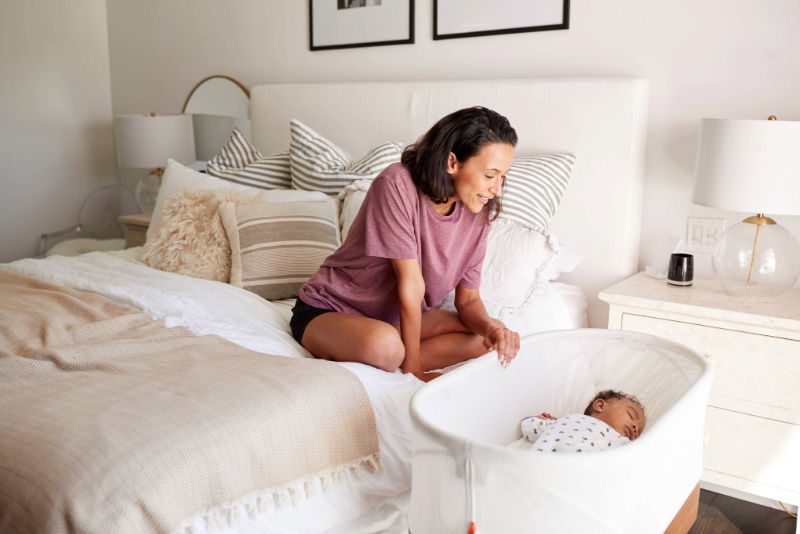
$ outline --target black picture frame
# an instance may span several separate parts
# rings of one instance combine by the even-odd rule
[[[521,33],[558,30],[565,30],[569,28],[570,0],[563,0],[563,22],[560,24],[540,26],[512,28],[506,29],[482,31],[460,33],[454,34],[438,34],[438,0],[433,0],[433,40],[440,40],[500,35]]]
[[[314,0],[309,0],[309,45],[311,51],[319,51],[339,49],[346,49],[366,47],[385,46],[404,44],[414,44],[415,40],[414,30],[415,28],[415,0],[409,0],[409,38],[405,39],[389,41],[380,41],[365,43],[358,43],[334,45],[315,46],[313,39],[313,4]]]

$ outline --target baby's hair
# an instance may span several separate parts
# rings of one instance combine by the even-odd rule
[[[631,401],[641,408],[643,415],[645,411],[641,403],[635,396],[626,394],[615,390],[605,390],[598,393],[589,404],[584,413],[584,415],[591,416],[594,412],[593,405],[596,400],[601,399],[605,401],[608,401],[612,399],[626,399]]]

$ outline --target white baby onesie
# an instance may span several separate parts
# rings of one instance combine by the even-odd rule
[[[536,417],[525,418],[521,423],[522,433],[527,440],[536,444],[531,448],[536,451],[551,452],[589,452],[608,449],[619,446],[628,444],[630,440],[613,429],[605,423],[593,417],[580,414],[574,414],[554,420],[547,420]]]

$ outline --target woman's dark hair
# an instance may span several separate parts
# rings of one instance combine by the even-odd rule
[[[518,140],[516,132],[505,117],[489,109],[482,107],[473,107],[457,111],[441,119],[425,134],[403,151],[401,162],[409,171],[415,184],[435,203],[441,204],[446,202],[455,195],[455,190],[447,170],[449,155],[452,151],[459,162],[464,162],[479,153],[484,146],[491,143],[503,143],[516,146]],[[501,198],[495,197],[489,201],[484,209],[484,222],[495,220],[502,210]]]

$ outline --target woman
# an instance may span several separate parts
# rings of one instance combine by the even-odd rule
[[[399,367],[423,380],[433,377],[422,373],[474,358],[495,349],[502,364],[507,368],[519,349],[519,335],[488,315],[479,295],[480,278],[490,223],[500,214],[503,181],[512,163],[518,136],[505,117],[483,107],[463,109],[441,119],[418,141],[404,150],[400,163],[388,166],[373,182],[343,246],[326,259],[315,275],[301,288],[291,322],[294,338],[319,359],[365,363],[393,373]],[[430,310],[455,288],[455,312]]]

